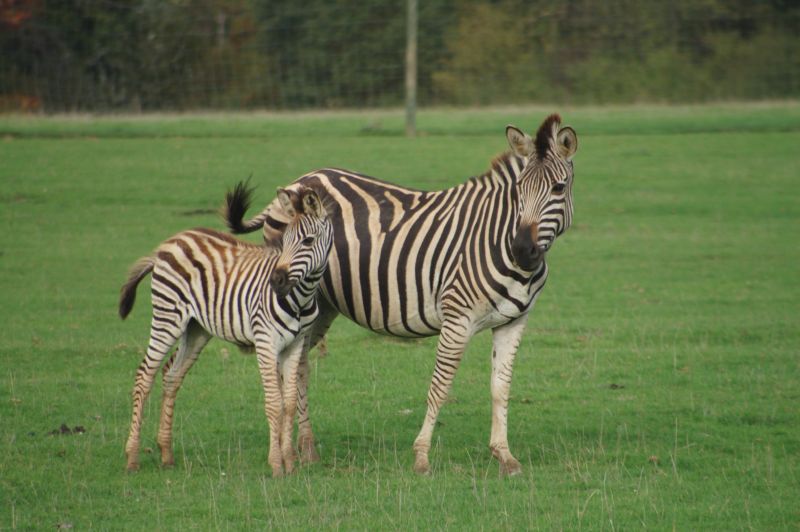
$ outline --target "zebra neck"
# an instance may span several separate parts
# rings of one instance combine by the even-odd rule
[[[298,317],[310,308],[314,306],[321,274],[311,274],[296,284],[287,295],[279,299],[285,302],[284,308],[291,314]]]
[[[476,192],[483,195],[481,202],[486,203],[487,211],[492,213],[492,219],[487,221],[487,230],[492,231],[488,235],[496,249],[502,247],[506,257],[511,257],[511,244],[516,233],[519,214],[519,196],[517,186],[517,178],[527,162],[524,158],[517,156],[510,152],[506,152],[493,160],[490,170],[475,180],[476,186]]]

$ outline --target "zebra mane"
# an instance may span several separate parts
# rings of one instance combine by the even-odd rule
[[[489,175],[493,171],[502,172],[507,162],[516,156],[515,155],[512,150],[507,150],[495,156],[491,161],[489,169],[485,175]]]
[[[517,166],[521,169],[524,167],[523,158],[517,155],[511,150],[507,150],[493,157],[490,167],[485,173],[480,176],[471,178],[471,180],[477,181],[488,180],[492,180],[495,173],[500,176],[508,174],[510,170]],[[516,160],[516,166],[514,163]]]
[[[554,138],[553,129],[561,124],[561,118],[559,114],[555,113],[547,117],[538,129],[535,140],[535,147],[537,156],[539,160],[544,159],[551,148],[551,142]]]

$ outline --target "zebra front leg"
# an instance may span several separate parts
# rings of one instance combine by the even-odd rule
[[[308,349],[304,349],[299,362],[298,369],[297,391],[298,403],[298,446],[300,454],[300,459],[302,463],[313,463],[318,462],[320,458],[315,448],[314,439],[309,416],[308,405],[308,386],[309,372]]]
[[[265,410],[269,427],[269,441],[268,462],[271,466],[274,478],[283,476],[282,455],[280,440],[283,411],[283,404],[279,379],[277,355],[270,339],[261,335],[256,337],[256,355],[259,367],[265,399]]]
[[[491,381],[492,411],[491,438],[489,446],[494,457],[500,461],[500,475],[515,475],[521,472],[521,465],[510,452],[507,437],[507,409],[510,392],[514,359],[527,321],[528,313],[509,323],[493,330],[493,344]]]
[[[415,453],[415,459],[414,470],[419,474],[430,474],[430,465],[428,456],[433,432],[439,412],[449,393],[455,375],[472,332],[469,322],[464,316],[457,319],[446,319],[442,326],[437,347],[435,366],[427,399],[427,412],[421,429],[413,445]]]
[[[196,321],[191,320],[180,340],[178,348],[172,357],[163,368],[163,396],[160,420],[157,440],[161,453],[162,466],[174,466],[174,458],[172,444],[172,427],[175,399],[184,378],[211,337]]]
[[[295,414],[297,409],[298,389],[298,367],[306,342],[304,338],[296,338],[294,342],[282,352],[280,367],[282,382],[283,412],[281,435],[281,447],[284,470],[288,474],[293,473],[296,454],[293,443],[293,433]]]

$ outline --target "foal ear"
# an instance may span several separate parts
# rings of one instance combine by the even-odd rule
[[[283,188],[278,187],[277,192],[277,196],[283,210],[285,214],[291,217],[295,217],[297,213],[292,201],[291,192]]]
[[[322,219],[328,216],[319,197],[316,192],[310,189],[306,189],[302,194],[302,202],[304,211],[317,217]]]
[[[528,157],[534,152],[534,144],[532,138],[513,125],[508,125],[506,128],[506,135],[510,146],[516,155],[524,157]]]
[[[556,138],[556,145],[559,155],[563,158],[569,160],[577,151],[578,144],[576,132],[571,127],[567,126],[559,131]]]

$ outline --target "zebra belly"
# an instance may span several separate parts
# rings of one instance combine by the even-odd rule
[[[227,317],[221,316],[217,319],[214,319],[210,316],[198,312],[193,317],[206,331],[216,337],[243,347],[252,347],[254,344],[254,336],[249,316]]]
[[[323,294],[336,310],[359,325],[384,335],[411,338],[433,336],[438,335],[441,329],[442,321],[440,309],[437,304],[432,304],[426,307],[428,311],[423,318],[419,313],[407,314],[405,320],[393,321],[368,321],[363,313],[356,316],[351,315],[344,300],[334,300],[325,290]],[[539,295],[540,289],[532,296],[525,290],[522,295],[530,302],[527,306],[521,309],[509,300],[502,299],[495,302],[483,301],[465,310],[465,314],[469,317],[472,324],[473,333],[507,324],[530,311]]]
[[[334,309],[357,324],[380,334],[399,337],[415,338],[439,335],[442,323],[440,310],[436,301],[424,301],[422,315],[414,306],[408,305],[404,306],[405,314],[404,318],[399,304],[400,294],[392,294],[385,300],[379,299],[371,300],[368,313],[362,300],[349,303],[341,290],[332,289],[326,278],[321,285],[321,291],[323,296],[331,305]],[[355,312],[351,313],[348,304],[353,305]],[[387,319],[383,318],[385,307]],[[331,265],[330,268],[335,270],[335,266]],[[409,311],[412,307],[416,310]]]
[[[227,341],[242,347],[253,347],[255,343],[255,336],[251,319],[239,320],[234,320],[226,322],[211,322],[206,318],[195,318],[205,330],[216,337]],[[267,335],[273,348],[279,352],[287,345],[293,342],[298,336],[312,325],[316,314],[312,317],[303,318],[299,320],[285,315],[281,317],[282,326],[278,326],[274,319],[266,318],[265,323]]]

